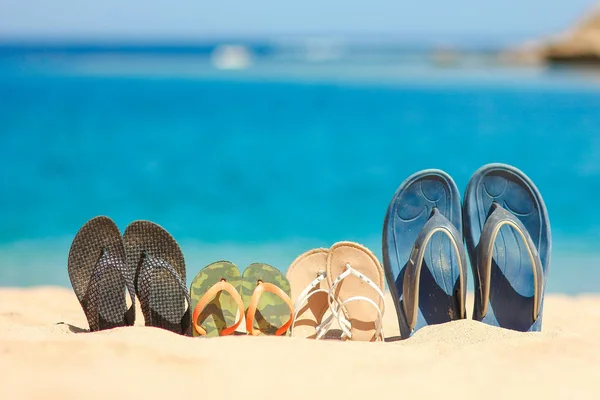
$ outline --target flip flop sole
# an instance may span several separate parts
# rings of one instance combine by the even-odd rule
[[[234,287],[240,293],[242,283],[240,271],[233,263],[226,261],[218,261],[207,266],[200,271],[193,279],[190,287],[191,309],[194,310],[200,300],[208,290],[223,279]],[[217,337],[226,328],[235,324],[238,311],[237,303],[229,293],[223,291],[218,293],[215,297],[204,309],[200,314],[197,323],[206,330],[206,337]],[[194,330],[193,331],[193,336],[204,336]],[[239,310],[241,314],[245,310]]]
[[[175,239],[163,228],[156,224],[149,221],[134,221],[126,229],[124,236],[124,241],[127,258],[128,270],[136,272],[136,293],[140,301],[145,320],[147,326],[153,326],[184,334],[182,330],[189,329],[191,318],[189,318],[189,309],[186,310],[186,300],[189,295],[185,284],[186,278],[186,268],[183,254]],[[170,266],[177,277],[166,268],[160,266]],[[146,265],[151,269],[145,271]],[[186,324],[185,318],[189,319]],[[149,264],[144,264],[147,260]]]
[[[242,276],[242,284],[240,292],[246,309],[249,307],[252,296],[259,281],[266,283],[270,283],[282,289],[287,295],[291,297],[291,288],[289,282],[283,273],[270,265],[261,263],[254,263],[247,267]],[[255,318],[254,327],[259,329],[264,334],[273,335],[279,327],[283,326],[290,318],[290,311],[288,306],[283,299],[276,295],[271,293],[265,292],[261,297],[258,303],[257,310]]]
[[[549,219],[544,202],[538,190],[531,180],[521,171],[511,166],[503,164],[489,164],[475,172],[466,189],[464,206],[465,238],[476,284],[475,297],[475,315],[481,303],[477,264],[477,249],[483,228],[493,204],[496,203],[519,219],[527,231],[537,249],[543,270],[544,288],[548,274],[551,250],[551,233]],[[502,226],[493,246],[488,310],[482,321],[488,324],[521,331],[536,331],[541,329],[542,315],[534,322],[532,316],[534,289],[534,274],[526,244],[510,226]]]
[[[117,226],[109,217],[99,216],[88,221],[77,233],[70,248],[68,259],[68,273],[74,291],[87,317],[90,331],[94,331],[128,325],[123,316],[127,310],[126,295],[127,284],[122,272],[126,270],[126,260],[122,237]],[[101,265],[109,259],[111,264]],[[121,270],[114,268],[120,266]],[[128,323],[133,325],[133,320]]]
[[[460,236],[458,245],[462,252],[462,209],[459,191],[451,177],[443,171],[431,169],[418,172],[409,177],[399,186],[390,203],[384,220],[382,245],[384,266],[387,282],[395,303],[402,338],[407,338],[419,329],[427,325],[447,322],[460,318],[462,310],[456,299],[459,288],[460,266],[456,252],[449,237],[441,233],[434,233],[426,247],[420,277],[418,302],[419,306],[414,329],[410,329],[404,309],[405,296],[404,289],[406,268],[409,262],[413,248],[423,228],[430,218],[435,207],[455,228]]]

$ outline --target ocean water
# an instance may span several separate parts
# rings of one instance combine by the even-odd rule
[[[600,292],[600,214],[597,201],[600,194],[600,83],[593,76],[531,68],[504,68],[482,65],[453,69],[435,68],[423,61],[345,61],[313,63],[290,60],[260,60],[243,71],[217,71],[205,57],[86,54],[51,55],[0,54],[0,286],[68,285],[67,260],[70,243],[79,228],[91,217],[105,215],[112,217],[122,231],[132,220],[149,219],[165,227],[181,244],[188,266],[188,282],[203,265],[225,258],[243,267],[252,262],[267,262],[284,271],[295,257],[311,247],[329,246],[339,240],[361,241],[381,257],[381,230],[387,205],[398,185],[409,175],[423,168],[440,168],[451,174],[462,192],[474,170],[489,162],[505,162],[520,168],[534,181],[544,198],[550,215],[554,244],[548,291],[571,293]]]

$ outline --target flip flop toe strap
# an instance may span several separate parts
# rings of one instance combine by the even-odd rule
[[[234,324],[220,331],[220,336],[224,336],[232,334],[240,324],[242,320],[244,307],[242,298],[234,287],[224,279],[213,285],[199,300],[194,310],[192,318],[192,325],[197,334],[204,335],[208,334],[202,326],[198,324],[198,319],[203,311],[219,292],[226,292],[232,297],[239,309],[239,316]]]
[[[315,291],[312,290],[317,287],[322,281],[326,279],[326,275],[325,271],[319,271],[318,275],[300,294],[294,304],[294,307],[297,313],[314,293],[325,291],[326,292],[328,291],[324,289],[319,289]]]
[[[247,332],[251,335],[256,336],[260,335],[261,331],[254,328],[255,317],[259,301],[263,294],[263,293],[268,292],[276,295],[282,299],[285,302],[289,309],[290,317],[286,323],[276,330],[275,335],[278,336],[283,335],[290,327],[292,325],[294,313],[294,306],[288,295],[279,287],[273,284],[266,282],[259,282],[252,295],[246,314],[246,326]]]
[[[328,289],[320,289],[314,290],[322,281],[326,279],[326,271],[319,271],[317,276],[300,294],[294,304],[294,308],[295,310],[292,324],[290,328],[293,335],[293,330],[300,312],[304,306],[313,295],[317,293],[329,293]],[[322,320],[320,324],[316,326],[316,331],[317,333],[316,338],[321,338],[325,335],[333,320],[332,315],[327,318]]]
[[[377,340],[383,340],[384,336],[383,331],[383,317],[385,310],[385,296],[382,290],[370,279],[347,263],[344,272],[338,276],[331,286],[328,295],[329,306],[332,313],[338,321],[340,328],[343,331],[342,338],[352,338],[351,330],[352,326],[351,322],[346,317],[342,309],[348,303],[354,301],[364,301],[371,305],[377,310],[378,316],[375,322],[375,336]],[[336,301],[334,293],[337,285],[350,275],[360,279],[373,289],[379,296],[382,300],[383,308],[380,309],[379,305],[370,298],[363,296],[352,296],[343,301],[341,304]]]
[[[177,271],[165,260],[154,257],[151,255],[143,252],[141,258],[142,258],[141,263],[137,270],[136,285],[138,296],[142,304],[149,304],[151,292],[152,278],[152,271],[156,269],[162,269],[168,271],[173,277],[184,294],[188,305],[186,311],[181,320],[181,325],[182,333],[186,333],[190,327],[190,311],[191,299],[186,285]]]
[[[477,265],[480,295],[481,302],[479,319],[484,318],[488,310],[491,280],[491,273],[494,245],[496,239],[502,227],[506,225],[512,227],[525,243],[525,247],[532,265],[533,272],[534,294],[534,300],[532,317],[534,322],[539,318],[544,289],[544,273],[539,255],[536,247],[527,229],[519,219],[512,213],[504,209],[499,203],[493,203],[490,213],[483,227],[479,243],[477,247]]]
[[[435,207],[432,215],[422,228],[416,240],[410,255],[405,271],[405,276],[403,282],[403,292],[402,299],[403,309],[409,327],[412,332],[416,326],[419,307],[419,294],[420,278],[426,249],[428,244],[435,233],[439,232],[445,234],[450,240],[454,251],[457,256],[459,265],[459,297],[460,319],[466,318],[466,309],[465,305],[466,297],[466,279],[467,271],[466,254],[464,249],[462,236],[451,222]]]
[[[86,295],[81,303],[90,323],[90,330],[93,331],[100,329],[99,314],[99,298],[101,290],[100,285],[104,273],[110,270],[114,270],[118,271],[125,284],[130,296],[131,306],[125,312],[123,316],[123,321],[124,325],[130,326],[134,324],[135,318],[135,290],[132,284],[131,279],[127,279],[126,274],[126,266],[122,261],[104,248],[103,248],[100,256],[95,266],[87,286]]]

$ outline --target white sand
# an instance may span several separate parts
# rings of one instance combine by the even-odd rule
[[[74,334],[88,328],[86,319],[73,293],[65,288],[42,287],[31,289],[0,288],[0,399],[106,399],[110,398],[219,399],[355,399],[471,398],[476,399],[540,398],[547,399],[600,399],[600,296],[546,296],[543,333],[520,333],[492,327],[469,320],[423,328],[410,340],[387,343],[367,343],[311,340],[292,338],[235,336],[211,339],[187,338],[160,329],[143,327],[143,318],[138,308],[136,327],[93,333]],[[390,302],[385,323],[386,336],[398,336],[394,310]]]

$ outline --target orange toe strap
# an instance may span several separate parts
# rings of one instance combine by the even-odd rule
[[[246,326],[247,332],[251,335],[256,336],[260,334],[260,330],[254,329],[254,324],[255,316],[259,301],[264,292],[268,292],[276,295],[282,299],[286,303],[289,308],[290,314],[290,318],[286,323],[276,330],[275,335],[279,336],[285,333],[291,325],[293,321],[294,307],[290,298],[281,288],[271,283],[259,282],[252,295],[249,306],[246,313]]]
[[[238,307],[239,311],[239,317],[235,324],[222,330],[219,336],[224,336],[232,334],[240,324],[242,320],[244,305],[241,297],[235,288],[228,282],[223,280],[213,285],[201,298],[198,302],[194,310],[192,318],[192,325],[197,334],[204,335],[208,334],[202,326],[198,325],[198,319],[205,308],[219,292],[224,291],[231,295]]]

